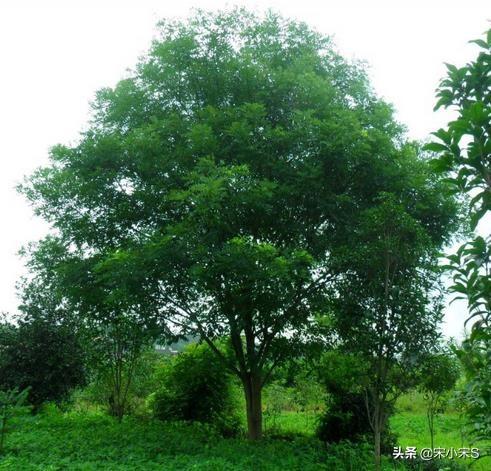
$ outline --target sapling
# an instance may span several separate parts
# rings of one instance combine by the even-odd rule
[[[436,354],[428,355],[425,359],[421,367],[421,379],[419,388],[423,394],[427,410],[427,418],[431,444],[431,449],[434,449],[434,421],[436,416],[444,410],[445,405],[448,393],[454,388],[460,375],[456,360],[453,356],[444,352],[440,352]]]

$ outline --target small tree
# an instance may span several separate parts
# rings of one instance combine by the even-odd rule
[[[152,345],[152,337],[145,336],[145,327],[135,322],[131,317],[120,314],[88,323],[85,332],[86,343],[90,368],[95,381],[106,385],[107,395],[106,399],[109,413],[121,421],[128,410],[130,392],[139,362],[144,350]]]
[[[434,421],[437,414],[442,412],[446,403],[447,393],[454,388],[460,375],[459,369],[456,363],[456,359],[448,352],[440,352],[438,353],[425,356],[420,368],[419,388],[422,392],[426,404],[428,425],[430,434],[431,448],[434,449]]]
[[[442,242],[442,227],[432,228],[411,213],[411,205],[409,201],[398,202],[394,194],[381,194],[379,207],[367,210],[360,219],[358,227],[344,255],[339,253],[341,263],[347,264],[345,277],[336,287],[333,304],[336,325],[340,338],[340,349],[362,357],[366,365],[362,379],[369,422],[373,432],[376,470],[381,468],[381,439],[397,397],[414,384],[418,361],[422,354],[431,350],[439,336],[438,324],[441,319],[442,304],[438,291],[437,249]]]
[[[78,348],[83,353],[89,374],[93,380],[107,384],[107,403],[110,414],[121,421],[127,410],[129,393],[139,359],[143,351],[154,343],[163,332],[154,315],[143,306],[136,303],[128,293],[127,286],[117,279],[97,276],[99,268],[97,264],[88,264],[80,252],[69,253],[60,239],[55,237],[48,237],[28,250],[27,266],[31,277],[22,284],[22,308],[27,318],[50,329],[64,329],[78,342]],[[45,361],[52,362],[57,357],[53,354],[45,357]]]
[[[8,421],[22,405],[26,402],[29,390],[27,388],[19,392],[17,389],[8,390],[4,391],[0,390],[0,455],[3,451],[5,442],[5,438],[8,430],[7,425]]]

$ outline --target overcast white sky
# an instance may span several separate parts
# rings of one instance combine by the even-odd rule
[[[147,48],[154,34],[156,21],[164,17],[186,16],[192,8],[216,9],[241,4],[260,11],[270,7],[286,16],[305,21],[320,31],[333,36],[340,52],[348,57],[366,60],[369,64],[372,83],[379,94],[395,105],[400,121],[407,125],[410,137],[425,139],[433,131],[445,125],[449,116],[444,113],[433,113],[434,91],[445,71],[443,62],[462,64],[474,57],[476,49],[467,41],[481,36],[491,25],[491,2],[484,0],[411,0],[356,0],[290,1],[286,0],[244,1],[231,2],[206,0],[157,1],[153,0],[125,1],[100,0],[42,1],[2,0],[0,5],[0,194],[2,227],[0,233],[0,311],[16,312],[15,283],[23,272],[23,265],[16,252],[29,241],[38,239],[47,232],[44,224],[32,216],[31,210],[22,197],[16,194],[14,186],[35,168],[46,163],[48,148],[54,144],[73,142],[87,121],[90,100],[98,88],[115,84]],[[447,311],[444,332],[449,336],[460,336],[465,318],[465,305],[454,305]]]

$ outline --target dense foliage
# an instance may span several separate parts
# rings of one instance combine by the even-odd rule
[[[328,442],[338,442],[344,440],[355,442],[369,440],[373,432],[370,422],[369,411],[367,407],[365,386],[363,378],[367,375],[367,363],[362,357],[358,357],[352,354],[344,354],[339,351],[333,350],[323,355],[319,367],[318,374],[320,382],[326,389],[328,396],[327,409],[319,420],[317,431],[318,438]],[[381,432],[381,453],[391,453],[396,441],[387,424]],[[393,407],[388,411],[390,415],[393,411]]]
[[[19,392],[17,389],[13,389],[5,391],[0,391],[0,455],[2,454],[4,449],[5,439],[8,429],[9,422],[17,411],[26,401],[29,389],[27,388]]]
[[[11,435],[9,442],[9,453],[0,463],[3,469],[45,470],[55,466],[89,470],[166,470],[191,469],[221,471],[271,471],[281,469],[327,470],[346,471],[354,469],[361,471],[370,469],[370,465],[366,464],[370,457],[369,451],[365,445],[340,445],[327,448],[316,439],[298,438],[294,441],[266,440],[259,444],[240,439],[224,439],[211,427],[204,424],[164,423],[158,421],[140,422],[130,418],[118,424],[108,417],[98,416],[63,416],[52,414],[34,422],[26,419],[21,429]]]
[[[235,470],[246,471],[292,470],[369,471],[373,470],[371,451],[368,445],[345,442],[328,446],[311,437],[299,436],[287,440],[269,439],[259,443],[238,439],[223,439],[212,427],[196,423],[164,423],[157,421],[140,421],[128,416],[121,424],[106,415],[63,413],[47,410],[44,414],[33,417],[28,416],[13,420],[10,434],[6,443],[5,454],[0,460],[0,468],[8,470],[37,471],[60,468],[89,471],[102,469],[113,470],[168,470],[189,469],[223,471]],[[483,460],[457,459],[451,460],[439,459],[424,463],[419,460],[383,460],[383,471],[402,471],[406,469],[429,470],[442,469],[456,471],[471,469],[475,471],[487,471],[490,463]],[[392,425],[399,435],[401,445],[422,447],[429,446],[424,409],[415,412],[396,415]],[[444,415],[437,427],[437,436],[442,446],[459,448],[462,444],[458,429],[463,425],[456,414]]]

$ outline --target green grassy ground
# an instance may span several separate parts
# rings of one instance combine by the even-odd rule
[[[224,471],[301,470],[365,471],[373,469],[370,448],[363,445],[341,445],[328,447],[313,438],[303,437],[288,440],[268,438],[259,443],[251,443],[243,439],[226,439],[219,437],[209,428],[198,424],[166,423],[155,421],[145,421],[129,418],[119,425],[112,418],[99,414],[78,415],[74,414],[50,413],[24,417],[15,421],[9,434],[5,453],[0,459],[0,470],[38,471],[71,470],[79,471],[106,470],[202,470]]]
[[[409,408],[404,405],[403,409],[413,409],[413,411],[400,411],[391,418],[391,428],[398,437],[398,445],[402,447],[416,447],[418,451],[424,448],[429,448],[431,443],[425,414],[418,405],[418,397]],[[478,447],[483,455],[487,445],[483,443],[473,444],[466,434],[463,420],[456,412],[450,412],[436,417],[435,447],[449,449],[453,448],[457,450],[462,447]],[[314,434],[315,415],[292,412],[284,412],[276,419],[273,427],[271,421],[266,421],[266,426],[280,433],[301,433],[308,436]],[[471,469],[477,471],[491,471],[491,457],[475,460],[471,459],[458,459],[457,461],[462,464],[472,465]]]
[[[199,424],[167,423],[151,420],[128,418],[121,424],[100,413],[62,413],[52,409],[37,416],[27,415],[15,421],[8,436],[5,453],[0,459],[0,470],[41,470],[45,471],[64,470],[90,471],[95,470],[247,470],[255,471],[268,470],[303,470],[364,471],[373,469],[370,445],[339,445],[327,447],[312,436],[315,425],[315,415],[290,412],[284,412],[273,419],[269,417],[265,425],[271,436],[260,443],[250,443],[242,438],[228,439],[221,438],[210,428]],[[403,411],[392,418],[392,427],[400,436],[400,446],[428,446],[429,441],[424,414]],[[457,415],[452,414],[439,418],[437,425],[437,446],[459,448],[462,444],[460,432],[462,423]],[[475,462],[472,470],[486,471],[491,469],[488,462]],[[385,470],[403,469],[387,461],[383,464]]]
[[[447,449],[451,448],[458,449],[464,447],[476,447],[480,449],[483,455],[486,448],[490,444],[480,443],[473,443],[465,433],[464,420],[456,413],[447,413],[438,416],[435,420],[435,447],[438,447]],[[402,447],[415,446],[419,449],[430,447],[430,437],[428,429],[426,415],[423,413],[405,412],[401,412],[392,417],[391,424],[393,430],[399,437],[399,443]],[[458,461],[468,464],[472,463],[472,470],[478,471],[487,471],[491,470],[491,456],[476,460],[468,459]]]

